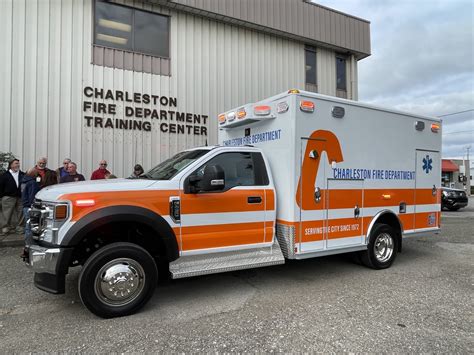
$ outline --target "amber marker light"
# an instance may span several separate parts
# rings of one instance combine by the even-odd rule
[[[55,207],[55,219],[57,220],[61,220],[66,218],[67,216],[67,205],[59,205]]]
[[[388,200],[391,199],[391,195],[389,194],[383,194],[382,196],[384,200]]]
[[[226,121],[226,116],[225,114],[222,114],[218,115],[218,121],[220,125],[221,123],[221,125],[225,123]]]
[[[431,123],[431,131],[435,133],[438,133],[440,129],[440,124],[433,123],[432,125]]]
[[[95,200],[91,199],[83,199],[79,200],[76,200],[75,202],[75,206],[80,207],[87,207],[94,206],[95,204]]]
[[[288,94],[299,94],[300,92],[299,90],[295,89],[290,89],[288,92]]]
[[[236,115],[238,119],[242,119],[246,117],[246,112],[244,108],[242,108],[238,110],[236,114]]]
[[[300,109],[305,112],[310,112],[310,113],[314,112],[314,107],[315,107],[313,102],[309,101],[301,101],[300,104]]]

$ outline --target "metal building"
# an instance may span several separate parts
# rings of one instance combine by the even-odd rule
[[[217,143],[217,113],[245,103],[252,102],[292,88],[297,88],[357,100],[357,61],[370,55],[370,25],[368,21],[303,0],[120,0],[113,1],[73,0],[1,0],[0,5],[0,87],[0,151],[10,151],[20,158],[24,169],[33,166],[37,157],[48,156],[50,168],[56,168],[65,156],[73,159],[87,178],[100,159],[108,160],[110,169],[116,176],[129,176],[135,163],[141,163],[146,169],[182,149],[199,145]]]

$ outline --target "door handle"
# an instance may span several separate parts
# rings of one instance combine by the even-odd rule
[[[358,206],[356,205],[354,209],[354,218],[357,218],[355,219],[359,218],[360,214],[360,210]]]
[[[249,198],[248,196],[248,200],[247,198],[249,204],[258,204],[262,202],[262,197],[258,196],[250,196]]]
[[[316,203],[319,203],[321,199],[321,189],[318,187],[316,187],[314,194],[314,199]]]

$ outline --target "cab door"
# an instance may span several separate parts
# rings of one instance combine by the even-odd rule
[[[256,247],[265,242],[265,231],[266,189],[269,182],[262,156],[259,152],[245,152],[223,152],[213,157],[188,176],[203,176],[206,166],[218,166],[224,170],[224,186],[218,191],[205,191],[201,190],[194,193],[185,193],[181,190],[180,199],[181,221],[181,251],[185,254],[193,254]],[[182,185],[189,183],[189,179],[185,177]]]

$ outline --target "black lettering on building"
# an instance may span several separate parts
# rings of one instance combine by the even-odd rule
[[[84,95],[87,97],[93,97],[93,88],[88,86],[87,85],[84,89]]]

